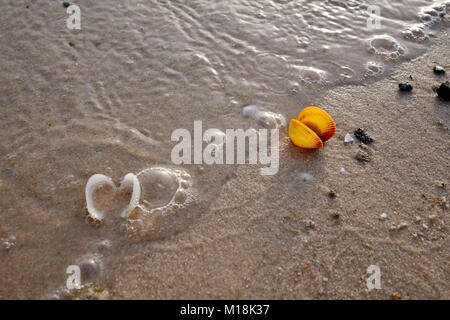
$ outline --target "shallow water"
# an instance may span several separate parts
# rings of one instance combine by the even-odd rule
[[[0,176],[0,238],[15,237],[13,247],[1,249],[0,298],[36,298],[52,296],[65,281],[65,267],[93,256],[103,261],[98,283],[108,289],[120,275],[111,271],[126,257],[136,258],[136,271],[152,240],[163,248],[165,239],[190,227],[220,194],[222,186],[233,176],[235,168],[231,166],[183,166],[192,177],[196,198],[186,212],[173,219],[165,217],[153,224],[152,229],[157,236],[131,244],[119,222],[106,222],[104,226],[94,227],[85,221],[84,187],[91,174],[101,173],[112,177],[117,184],[127,172],[137,173],[147,168],[158,166],[174,167],[170,160],[172,131],[178,128],[193,130],[194,120],[202,120],[204,128],[246,128],[252,125],[242,114],[242,107],[253,103],[267,111],[279,113],[288,118],[294,117],[300,108],[307,105],[320,105],[320,98],[330,88],[347,84],[369,83],[387,75],[393,67],[425,52],[440,29],[448,27],[450,1],[281,1],[180,1],[138,1],[77,0],[76,4],[81,8],[81,31],[69,30],[64,23],[68,15],[59,1],[5,1],[0,6],[0,122],[1,171]],[[381,9],[380,29],[367,29],[368,5],[378,5]],[[119,296],[145,297],[145,279],[132,293],[115,293]],[[106,239],[112,243],[108,254],[99,253],[97,245]]]

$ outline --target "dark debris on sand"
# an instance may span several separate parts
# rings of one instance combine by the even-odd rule
[[[399,86],[399,90],[405,92],[409,92],[413,90],[413,86],[407,82],[405,83],[400,83]]]
[[[354,133],[355,137],[362,142],[366,144],[370,144],[370,143],[374,142],[373,138],[372,138],[366,133],[364,129],[360,128],[358,128]]]
[[[447,82],[441,84],[441,86],[436,90],[436,94],[437,92],[439,98],[446,101],[450,101],[450,84],[447,80]]]

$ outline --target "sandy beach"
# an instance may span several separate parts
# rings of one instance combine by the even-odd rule
[[[390,299],[396,291],[405,299],[449,299],[448,210],[434,200],[449,196],[447,187],[449,178],[449,104],[437,99],[432,87],[448,78],[436,76],[432,71],[434,64],[449,61],[448,44],[449,34],[444,32],[426,55],[402,65],[387,79],[365,86],[349,86],[330,91],[319,104],[334,116],[337,124],[337,136],[318,152],[302,151],[292,146],[286,137],[282,147],[280,174],[269,178],[260,177],[258,169],[240,168],[227,180],[209,209],[187,230],[173,239],[151,245],[145,255],[129,252],[134,259],[123,263],[115,272],[123,276],[116,287],[122,298],[133,298],[144,282],[148,283],[148,290],[139,298],[240,299]],[[344,145],[344,135],[363,126],[376,141],[368,147],[372,158],[371,163],[361,164],[354,157],[360,148],[358,143]],[[366,285],[368,265],[378,265],[382,273],[382,289],[368,292]],[[398,83],[410,79],[415,88],[411,94],[398,92]],[[304,171],[314,176],[312,181],[304,182],[299,178]],[[135,264],[146,265],[144,275],[134,268]],[[328,194],[330,189],[336,190],[340,197],[332,199]],[[381,217],[382,213],[388,214],[384,221]],[[339,173],[345,167],[346,175]]]
[[[304,29],[303,23],[291,21],[292,2],[276,2],[272,11],[262,7],[259,16],[243,19],[248,29],[237,28],[219,6],[209,15],[203,15],[203,1],[188,6],[157,0],[157,7],[166,17],[136,3],[111,8],[104,2],[85,1],[82,32],[64,30],[65,13],[35,6],[30,11],[21,4],[9,4],[0,15],[16,16],[17,25],[1,23],[0,134],[0,299],[79,299],[65,289],[67,266],[95,260],[93,280],[102,298],[113,299],[450,299],[449,246],[450,102],[439,100],[433,88],[449,80],[450,60],[448,21],[434,28],[429,42],[413,42],[398,59],[386,61],[367,52],[366,33],[353,53],[325,69],[325,64],[344,55],[359,33],[358,27],[345,39],[345,28],[333,35],[327,28],[325,35],[347,44],[330,49],[320,41],[304,46],[289,47],[291,32]],[[286,126],[280,130],[280,163],[277,175],[261,176],[260,165],[173,165],[171,133],[178,128],[192,129],[195,120],[203,120],[204,128],[251,128],[254,124],[242,115],[242,107],[253,104],[292,120],[304,107],[317,106],[327,111],[336,123],[336,135],[320,150],[305,151],[291,144]],[[126,174],[157,166],[186,171],[193,202],[150,218],[144,236],[133,239],[116,212],[124,201],[113,193],[103,202],[111,207],[103,222],[95,224],[87,219],[85,188],[88,179],[97,172],[111,177],[117,185]],[[380,267],[381,289],[367,290],[367,268],[372,265]],[[384,71],[375,77],[365,75],[367,64],[354,59],[357,55],[383,66]],[[352,135],[357,128],[364,128],[375,142],[364,146]],[[280,29],[261,27],[261,33],[244,32],[258,29],[264,12]],[[363,163],[354,158],[360,150],[368,154],[370,162]],[[203,19],[219,24],[226,20],[228,30],[204,24]],[[414,85],[412,92],[399,92],[402,81]],[[445,67],[446,75],[436,75],[432,69],[437,65]],[[401,23],[386,19],[386,29],[393,30]],[[343,143],[347,132],[353,136],[354,143]],[[405,20],[415,16],[414,10],[405,11]],[[348,21],[355,12],[345,13],[341,21]],[[244,7],[232,13],[245,16]],[[178,22],[167,26],[167,16]],[[309,65],[326,70],[312,72]],[[356,22],[365,25],[366,16]],[[398,42],[405,48],[407,39]]]

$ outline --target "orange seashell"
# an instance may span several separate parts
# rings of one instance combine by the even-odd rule
[[[293,144],[299,147],[306,149],[317,149],[323,147],[323,143],[317,134],[303,123],[295,119],[291,119],[289,127],[289,135]]]
[[[316,133],[324,143],[334,136],[336,132],[336,127],[335,123],[329,114],[325,111],[317,107],[312,106],[306,108],[301,111],[297,119],[308,127]]]

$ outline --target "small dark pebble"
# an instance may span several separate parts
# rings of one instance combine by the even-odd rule
[[[399,89],[400,91],[409,92],[413,90],[413,86],[407,82],[405,83],[400,83],[399,85]]]
[[[447,82],[441,84],[441,85],[436,91],[439,97],[440,98],[446,101],[450,101],[450,84],[447,80]]]
[[[439,66],[435,66],[433,69],[434,73],[440,75],[442,75],[446,73],[445,69],[443,67]]]
[[[68,2],[63,2],[62,4],[64,8],[68,8],[71,4]]]
[[[366,144],[369,144],[375,141],[361,128],[358,128],[354,133],[355,137],[361,141],[362,142]]]

